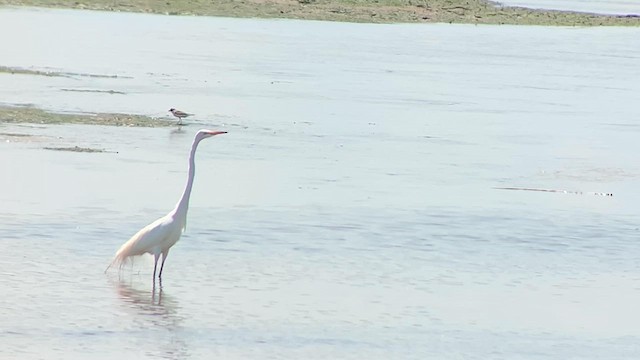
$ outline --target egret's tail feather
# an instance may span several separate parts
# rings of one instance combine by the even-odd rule
[[[112,261],[107,267],[104,271],[105,274],[112,266],[114,266],[117,262],[118,264],[119,260],[117,256],[112,260]]]
[[[110,264],[107,267],[104,272],[106,273],[110,268],[116,265],[117,265],[119,270],[120,270],[129,259],[129,258],[133,256],[134,255],[129,255],[126,251],[122,251],[124,247],[124,245],[116,254],[114,258]]]

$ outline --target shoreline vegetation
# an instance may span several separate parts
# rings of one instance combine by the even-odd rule
[[[608,15],[566,11],[544,10],[502,6],[498,3],[485,0],[162,0],[0,0],[0,6],[24,6],[79,9],[176,15],[194,15],[251,18],[276,18],[371,23],[448,23],[571,26],[640,26],[640,15]]]

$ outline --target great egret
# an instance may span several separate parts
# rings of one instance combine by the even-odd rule
[[[192,114],[186,113],[182,111],[178,110],[174,108],[169,109],[169,111],[176,117],[179,119],[178,124],[182,124],[182,119],[194,115]]]
[[[179,239],[182,233],[186,228],[187,211],[195,173],[195,155],[198,145],[203,139],[228,132],[222,131],[201,130],[195,135],[189,156],[188,179],[185,188],[181,197],[174,209],[166,215],[158,219],[140,230],[119,248],[112,263],[108,266],[105,272],[114,264],[118,264],[122,265],[128,258],[149,253],[155,257],[153,277],[155,283],[157,264],[161,253],[162,255],[162,262],[158,278],[161,280],[163,268],[170,249]]]

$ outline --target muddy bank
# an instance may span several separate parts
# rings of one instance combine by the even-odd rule
[[[236,17],[281,18],[376,23],[425,23],[429,22],[448,23],[497,24],[584,26],[614,25],[619,26],[640,26],[640,18],[631,16],[602,15],[563,11],[545,11],[514,7],[501,7],[484,0],[349,0],[342,1],[330,0],[229,0],[212,1],[190,0],[153,1],[139,0],[88,0],[84,1],[66,0],[51,1],[47,0],[0,0],[0,5],[16,5],[116,11],[153,13],[173,15],[202,15]]]
[[[86,114],[69,114],[48,112],[43,110],[32,107],[16,107],[0,106],[0,123],[24,123],[47,124],[63,124],[67,123],[74,124],[103,125],[137,127],[167,127],[176,123],[165,119],[157,119],[141,115],[110,113]]]
[[[63,77],[68,76],[60,72],[29,69],[17,67],[0,66],[0,73],[10,74],[15,75],[15,74],[28,75],[34,75],[52,77]]]

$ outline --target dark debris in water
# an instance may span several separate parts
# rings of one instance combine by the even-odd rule
[[[121,91],[111,90],[107,90],[87,89],[72,89],[62,88],[61,91],[72,92],[94,93],[117,94],[122,95],[126,95],[126,93]]]
[[[0,73],[14,74],[31,75],[35,75],[53,77],[65,77],[69,78],[74,77],[106,78],[116,79],[117,78],[131,79],[133,77],[118,75],[112,75],[96,74],[84,73],[66,72],[43,70],[34,69],[18,67],[0,66]]]
[[[8,133],[0,132],[0,136],[13,137],[31,137],[34,136],[30,134],[14,133]]]
[[[105,149],[98,149],[81,147],[77,146],[72,146],[74,147],[45,147],[43,148],[47,150],[62,151],[76,152],[91,153],[116,153],[118,152],[103,150]]]
[[[557,193],[571,194],[580,195],[588,195],[603,196],[612,197],[614,193],[594,192],[575,191],[569,190],[548,189],[534,188],[510,187],[494,187],[494,189],[505,190],[528,191],[538,192]]]

